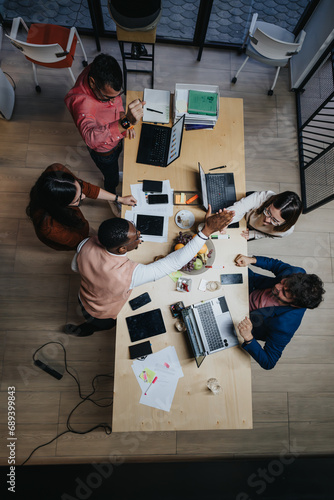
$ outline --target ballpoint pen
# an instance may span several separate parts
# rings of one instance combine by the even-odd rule
[[[147,395],[147,393],[149,389],[152,385],[153,384],[155,383],[158,377],[156,375],[154,378],[147,389],[146,390],[144,394]]]
[[[210,171],[218,169],[226,168],[228,166],[225,165],[223,166],[215,167],[208,170]]]
[[[162,111],[154,110],[156,109],[146,108],[147,110],[148,111],[157,113],[162,114],[164,113]]]

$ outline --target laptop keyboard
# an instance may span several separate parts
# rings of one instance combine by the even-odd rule
[[[152,150],[151,148],[149,159],[159,164],[163,163],[167,146],[168,135],[167,130],[163,130],[163,128],[156,128],[154,131],[154,135],[152,143]]]
[[[215,180],[215,175],[207,175],[206,178],[207,191],[209,194],[209,201],[211,205],[212,211],[213,213],[226,206],[224,202],[226,198],[225,187],[225,179],[223,176],[219,176],[219,190],[217,190],[217,177]]]
[[[205,303],[196,307],[200,317],[204,331],[209,347],[210,351],[220,349],[228,346],[227,341],[222,340],[215,318],[212,308],[211,303]]]

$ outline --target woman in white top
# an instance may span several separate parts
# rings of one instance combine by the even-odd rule
[[[231,205],[227,210],[234,210],[235,214],[232,223],[236,223],[245,217],[247,224],[247,229],[242,232],[242,236],[248,240],[259,239],[265,237],[283,237],[292,233],[295,225],[302,211],[302,203],[298,195],[293,192],[287,191],[277,194],[271,191],[263,191],[259,192],[254,192]]]

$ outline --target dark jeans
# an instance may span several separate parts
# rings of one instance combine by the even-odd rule
[[[119,175],[118,160],[119,156],[122,151],[122,145],[123,147],[122,140],[116,147],[111,154],[106,156],[102,155],[95,151],[87,147],[91,157],[99,169],[102,173],[104,177],[104,189],[115,194],[116,194],[116,188],[119,182]]]
[[[81,324],[76,327],[75,332],[78,336],[83,337],[92,335],[96,331],[100,331],[112,329],[116,324],[116,320],[112,318],[102,319],[97,319],[92,316],[85,310],[79,299],[79,302],[83,315],[87,322]]]

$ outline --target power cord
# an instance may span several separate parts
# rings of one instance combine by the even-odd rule
[[[63,376],[36,358],[37,353],[49,344],[57,344],[63,349],[65,370],[76,382],[78,389],[79,396],[81,400],[71,411],[68,416],[66,424],[67,430],[58,434],[51,440],[35,448],[21,465],[25,465],[36,451],[41,448],[50,444],[60,437],[68,433],[81,434],[87,434],[99,428],[103,428],[106,434],[110,435],[112,431],[111,427],[107,424],[101,423],[85,431],[80,431],[74,430],[70,422],[71,417],[78,407],[80,407],[85,401],[90,401],[97,406],[104,408],[109,407],[112,405],[112,397],[105,398],[101,398],[97,400],[92,399],[92,397],[95,393],[97,388],[95,384],[98,378],[102,377],[113,378],[113,374],[99,374],[94,377],[91,383],[92,387],[92,391],[87,396],[83,396],[81,389],[79,378],[71,373],[68,368],[66,350],[64,346],[61,342],[57,342],[51,341],[40,346],[34,353],[32,357],[35,365],[39,367],[59,380]],[[106,400],[111,400],[108,404],[101,404],[100,402]]]

